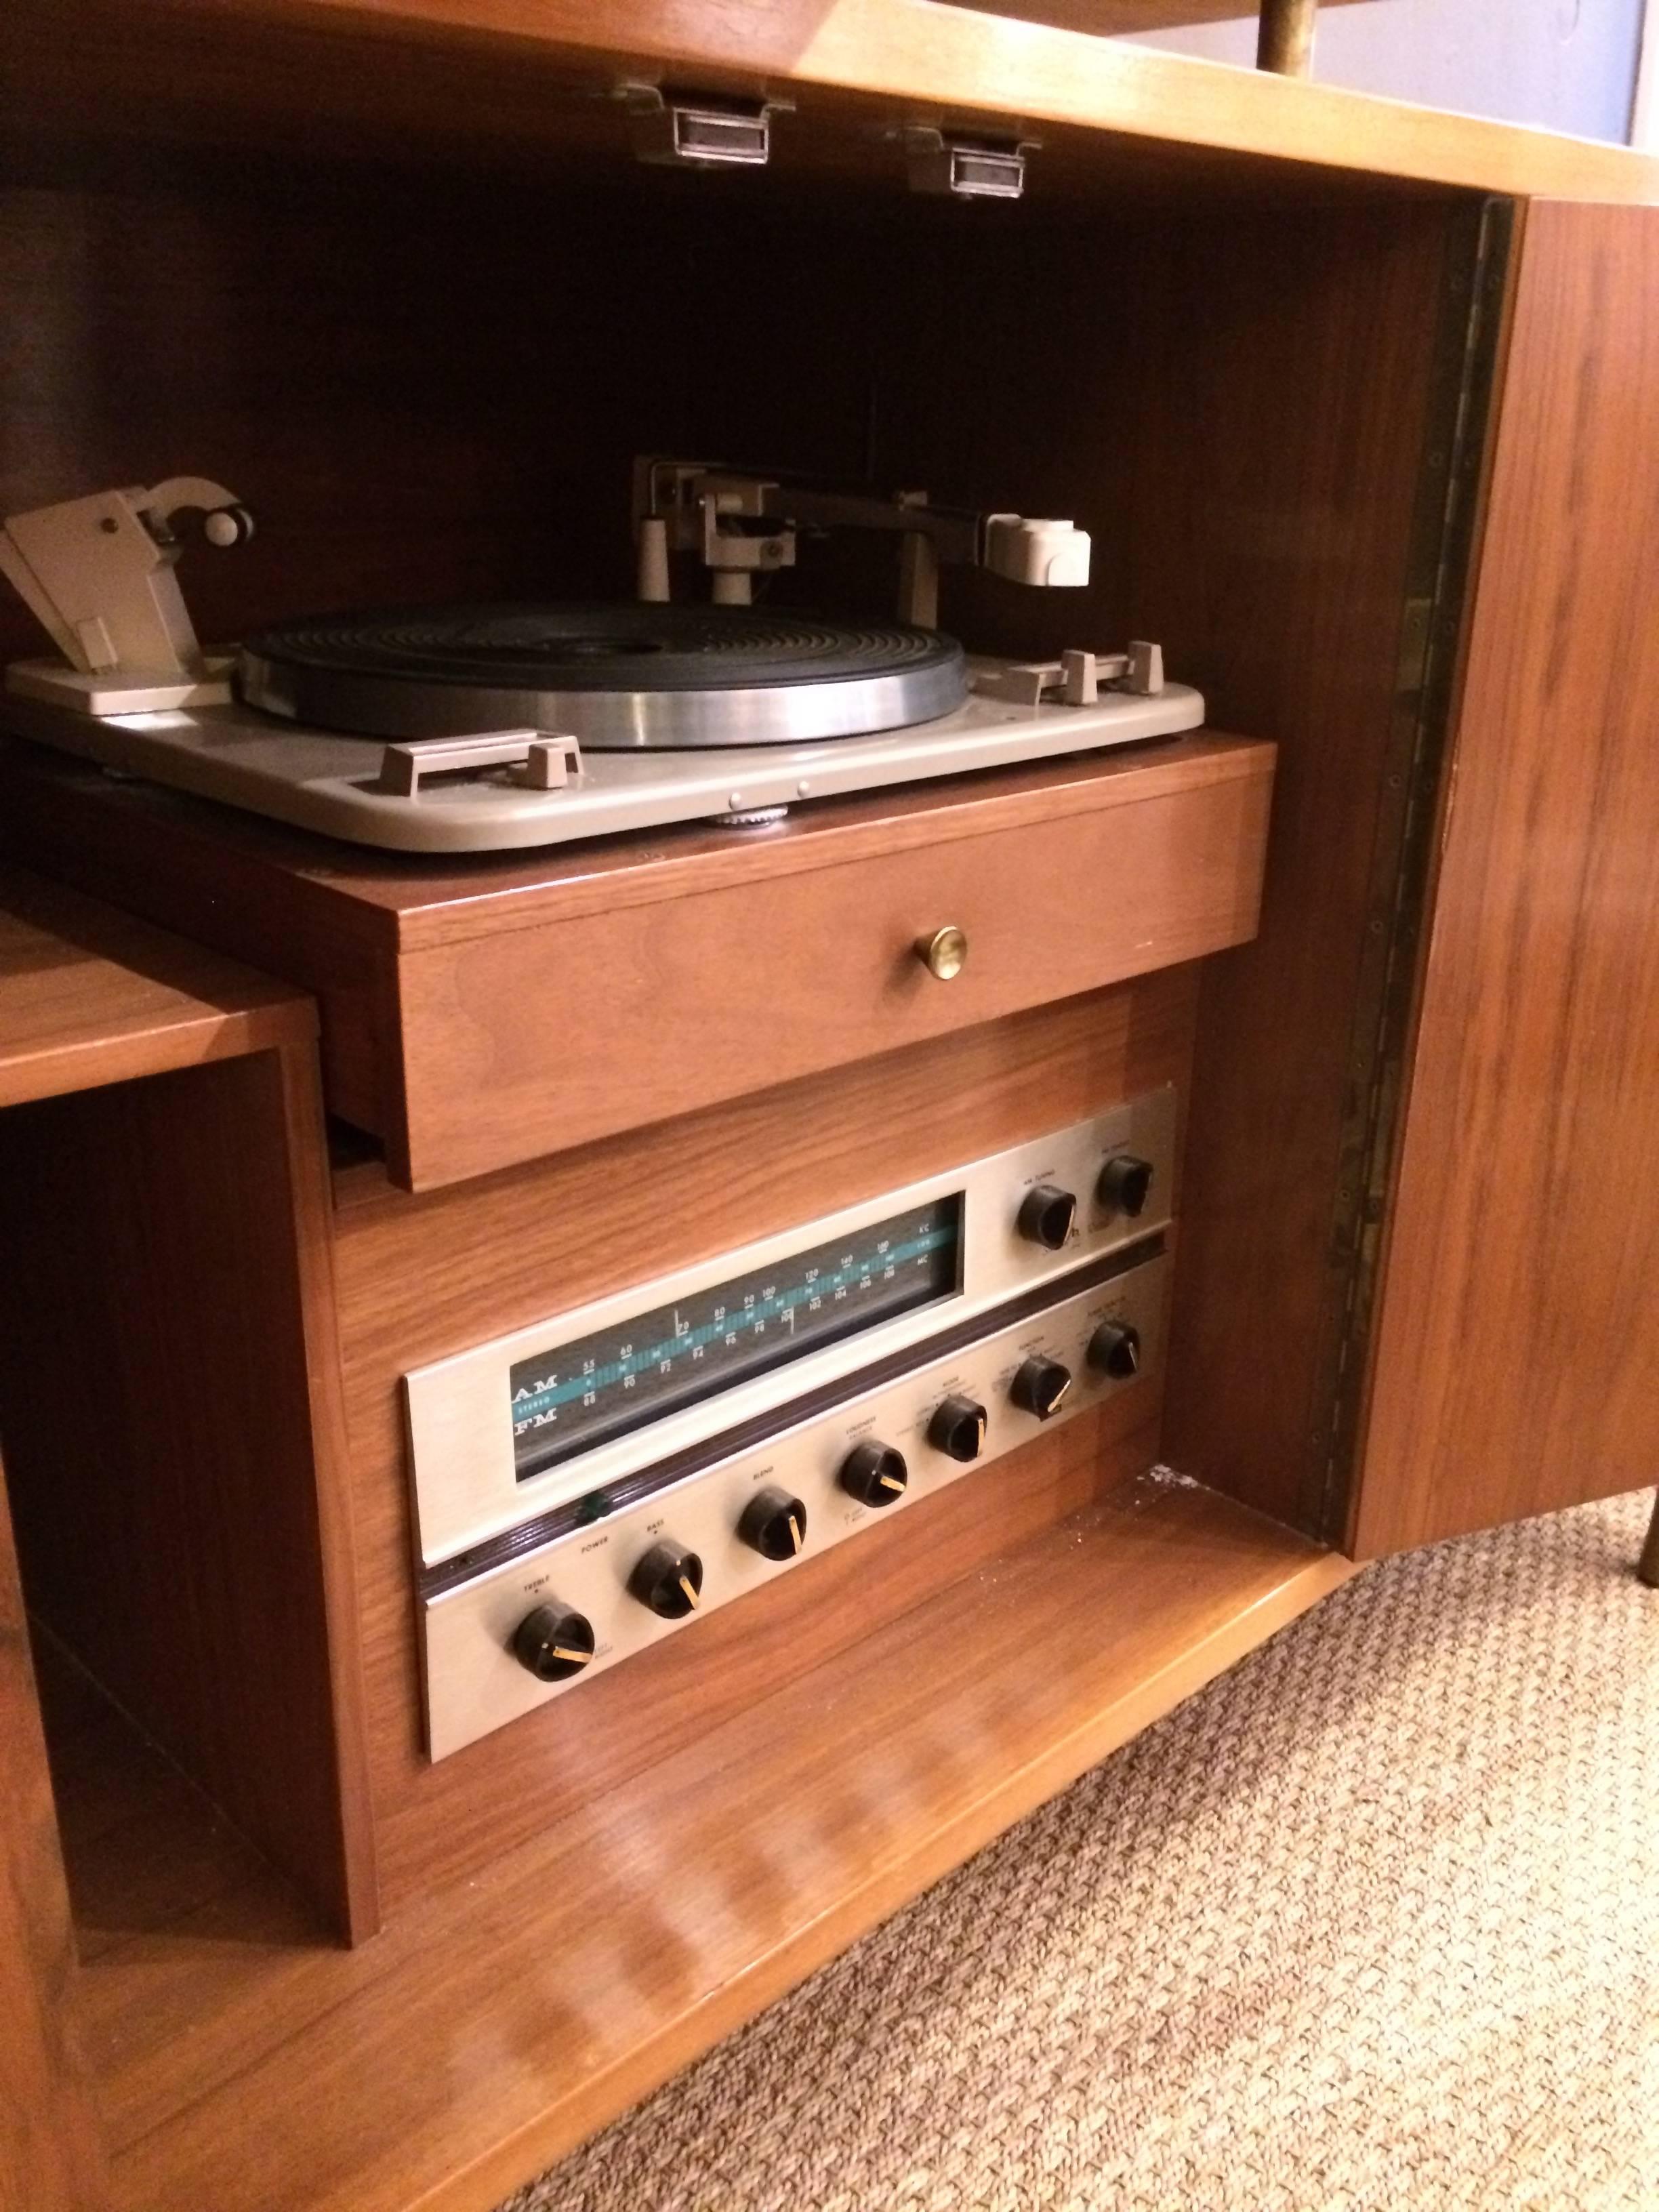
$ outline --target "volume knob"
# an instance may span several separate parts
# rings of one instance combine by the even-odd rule
[[[837,1474],[841,1486],[862,1504],[877,1510],[890,1506],[902,1496],[908,1486],[908,1465],[898,1450],[872,1440],[855,1447],[842,1462]]]
[[[520,1621],[512,1638],[512,1652],[520,1663],[543,1682],[562,1681],[580,1673],[592,1660],[595,1646],[594,1632],[586,1617],[556,1602],[538,1606]]]
[[[635,1565],[627,1584],[630,1594],[662,1618],[672,1620],[684,1619],[700,1607],[704,1569],[698,1554],[665,1540],[650,1547]]]
[[[1018,1235],[1050,1250],[1061,1250],[1072,1236],[1077,1204],[1074,1194],[1052,1184],[1038,1183],[1027,1193],[1015,1220]]]
[[[1133,1324],[1108,1320],[1101,1323],[1091,1337],[1085,1353],[1090,1366],[1115,1380],[1129,1380],[1139,1372],[1141,1362],[1141,1340],[1139,1332]]]
[[[1071,1387],[1073,1379],[1070,1370],[1063,1364],[1042,1355],[1034,1355],[1025,1360],[1016,1372],[1009,1390],[1013,1404],[1045,1422],[1057,1412]]]

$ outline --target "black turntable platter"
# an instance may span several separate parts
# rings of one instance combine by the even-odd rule
[[[237,686],[248,703],[311,726],[407,739],[531,726],[574,736],[599,750],[801,744],[875,732],[934,720],[961,704],[968,692],[963,649],[943,635],[900,625],[861,627],[756,609],[702,606],[520,604],[327,616],[276,625],[249,639],[240,652]]]

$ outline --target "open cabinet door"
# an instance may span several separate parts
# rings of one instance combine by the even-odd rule
[[[1352,1549],[1364,1558],[1659,1481],[1659,210],[1534,202],[1527,212],[1421,997],[1366,1413]]]

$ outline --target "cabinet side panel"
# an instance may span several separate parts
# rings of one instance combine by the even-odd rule
[[[1659,655],[1659,213],[1543,204],[1528,211],[1454,763],[1376,1352],[1353,1547],[1363,1556],[1403,1547],[1653,1482],[1659,1461],[1659,903],[1653,889],[1659,838],[1659,756],[1654,745]]]

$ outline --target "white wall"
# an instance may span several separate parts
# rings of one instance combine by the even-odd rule
[[[1622,141],[1626,137],[1640,38],[1643,0],[1356,0],[1356,4],[1324,8],[1319,15],[1313,74],[1318,81],[1401,99],[1596,138]],[[1255,63],[1255,21],[1253,18],[1140,35],[1138,42],[1249,66]]]

